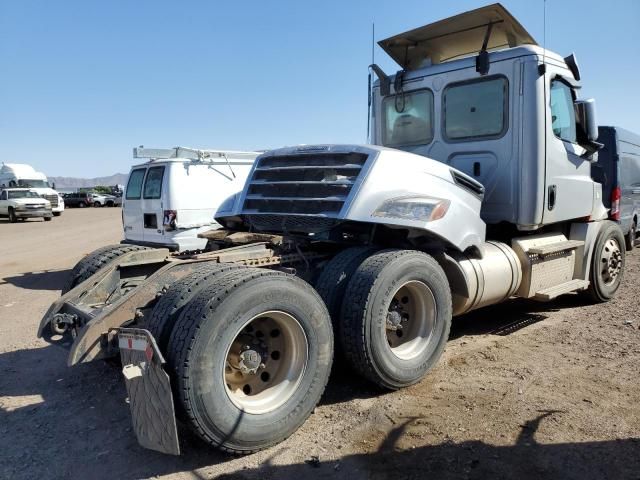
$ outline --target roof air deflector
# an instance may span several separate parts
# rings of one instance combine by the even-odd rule
[[[537,45],[536,41],[512,15],[500,4],[497,3],[451,17],[389,38],[379,42],[380,47],[405,70],[413,70],[421,67],[427,62],[438,64],[464,56],[476,54],[482,51],[488,25],[491,25],[491,34],[486,47],[488,51],[524,45]]]

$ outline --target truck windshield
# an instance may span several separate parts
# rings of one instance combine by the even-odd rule
[[[384,98],[382,105],[382,143],[386,146],[404,146],[429,144],[433,138],[433,93],[427,89],[418,91],[402,93],[397,95]]]
[[[17,185],[20,187],[33,188],[49,188],[49,186],[48,182],[43,180],[27,179],[21,179],[17,181]]]
[[[36,193],[31,191],[25,190],[23,191],[8,191],[8,198],[10,199],[31,198],[40,198],[40,196]]]

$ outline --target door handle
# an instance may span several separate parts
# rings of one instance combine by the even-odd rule
[[[554,209],[556,203],[557,191],[557,187],[556,185],[552,185],[548,187],[548,210],[550,211]]]

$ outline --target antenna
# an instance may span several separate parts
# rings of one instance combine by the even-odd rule
[[[369,142],[370,140],[371,115],[372,103],[372,83],[371,66],[368,69],[368,104],[367,127],[367,132],[366,141]],[[376,23],[372,22],[371,52],[371,65],[375,64],[375,24]]]
[[[545,60],[546,62],[546,0],[543,0],[543,67],[546,72]]]

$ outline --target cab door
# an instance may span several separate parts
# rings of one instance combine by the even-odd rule
[[[0,215],[7,215],[8,213],[8,201],[7,192],[6,190],[4,191],[0,191]]]
[[[140,201],[142,216],[143,238],[145,242],[162,243],[164,239],[162,191],[165,170],[165,166],[152,166],[147,169],[145,177],[141,200]]]
[[[142,192],[144,180],[147,171],[146,167],[132,169],[130,173],[124,195],[122,210],[123,227],[125,239],[140,242],[144,241],[143,213],[142,212]]]
[[[570,72],[548,64],[547,88],[548,100],[546,130],[546,164],[543,223],[547,224],[589,216],[593,210],[594,194],[594,183],[591,178],[591,161],[585,157],[586,150],[577,143],[577,126],[575,110],[576,93],[567,79]]]

